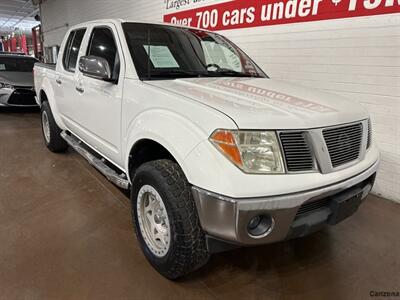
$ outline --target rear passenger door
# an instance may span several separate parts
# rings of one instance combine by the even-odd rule
[[[73,131],[76,123],[75,115],[76,105],[75,85],[77,73],[76,72],[79,54],[86,31],[86,28],[71,31],[69,35],[63,50],[61,63],[57,64],[55,83],[55,97],[60,115],[67,127]]]
[[[76,81],[74,90],[77,101],[77,116],[80,128],[79,135],[93,147],[110,160],[119,166],[123,165],[120,155],[121,131],[121,112],[123,93],[123,79],[124,65],[120,63],[120,59],[122,52],[115,26],[111,24],[94,26],[91,31],[85,55],[101,57],[107,60],[112,71],[112,77],[115,82],[108,82],[91,77],[86,76],[80,72]]]

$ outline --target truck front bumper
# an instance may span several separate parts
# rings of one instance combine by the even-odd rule
[[[316,189],[295,193],[277,196],[261,198],[239,199],[230,198],[193,187],[193,193],[202,227],[205,232],[214,239],[238,245],[255,245],[271,243],[306,235],[319,229],[326,224],[335,224],[354,213],[363,199],[368,195],[372,188],[379,163],[377,160],[373,165],[361,173],[332,185],[326,186]],[[269,216],[271,228],[265,234],[258,237],[249,234],[248,226],[250,221],[257,216]]]

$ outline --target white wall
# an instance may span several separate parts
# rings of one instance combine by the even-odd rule
[[[371,112],[374,128],[374,136],[382,152],[382,163],[374,192],[390,199],[400,202],[400,13],[396,14],[304,23],[232,30],[223,32],[255,59],[271,77],[280,78],[304,85],[314,87],[345,96],[364,105]],[[164,1],[124,0],[105,1],[93,0],[47,0],[42,5],[42,19],[46,46],[59,44],[66,30],[65,23],[72,25],[85,21],[101,18],[123,18],[147,21],[162,21],[162,17],[165,12]],[[217,0],[204,3],[222,2]]]

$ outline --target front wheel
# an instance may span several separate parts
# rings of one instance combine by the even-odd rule
[[[42,103],[41,110],[41,117],[42,131],[45,144],[49,150],[56,153],[63,152],[67,150],[68,146],[64,139],[61,136],[61,130],[56,123],[49,104],[47,101]]]
[[[138,240],[146,257],[155,269],[168,279],[177,279],[201,267],[208,261],[209,255],[206,246],[204,233],[201,228],[190,186],[180,167],[175,163],[169,160],[158,160],[143,164],[135,173],[131,194],[132,214]]]

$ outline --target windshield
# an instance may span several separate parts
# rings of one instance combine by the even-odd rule
[[[128,45],[139,77],[143,80],[176,78],[187,77],[266,77],[262,70],[242,51],[232,43],[222,36],[217,34],[200,30],[161,25],[136,23],[124,23],[123,27]]]
[[[4,57],[0,57],[0,72],[32,72],[33,70],[34,65],[37,61],[35,59],[27,58],[22,58],[6,57],[2,56]]]

